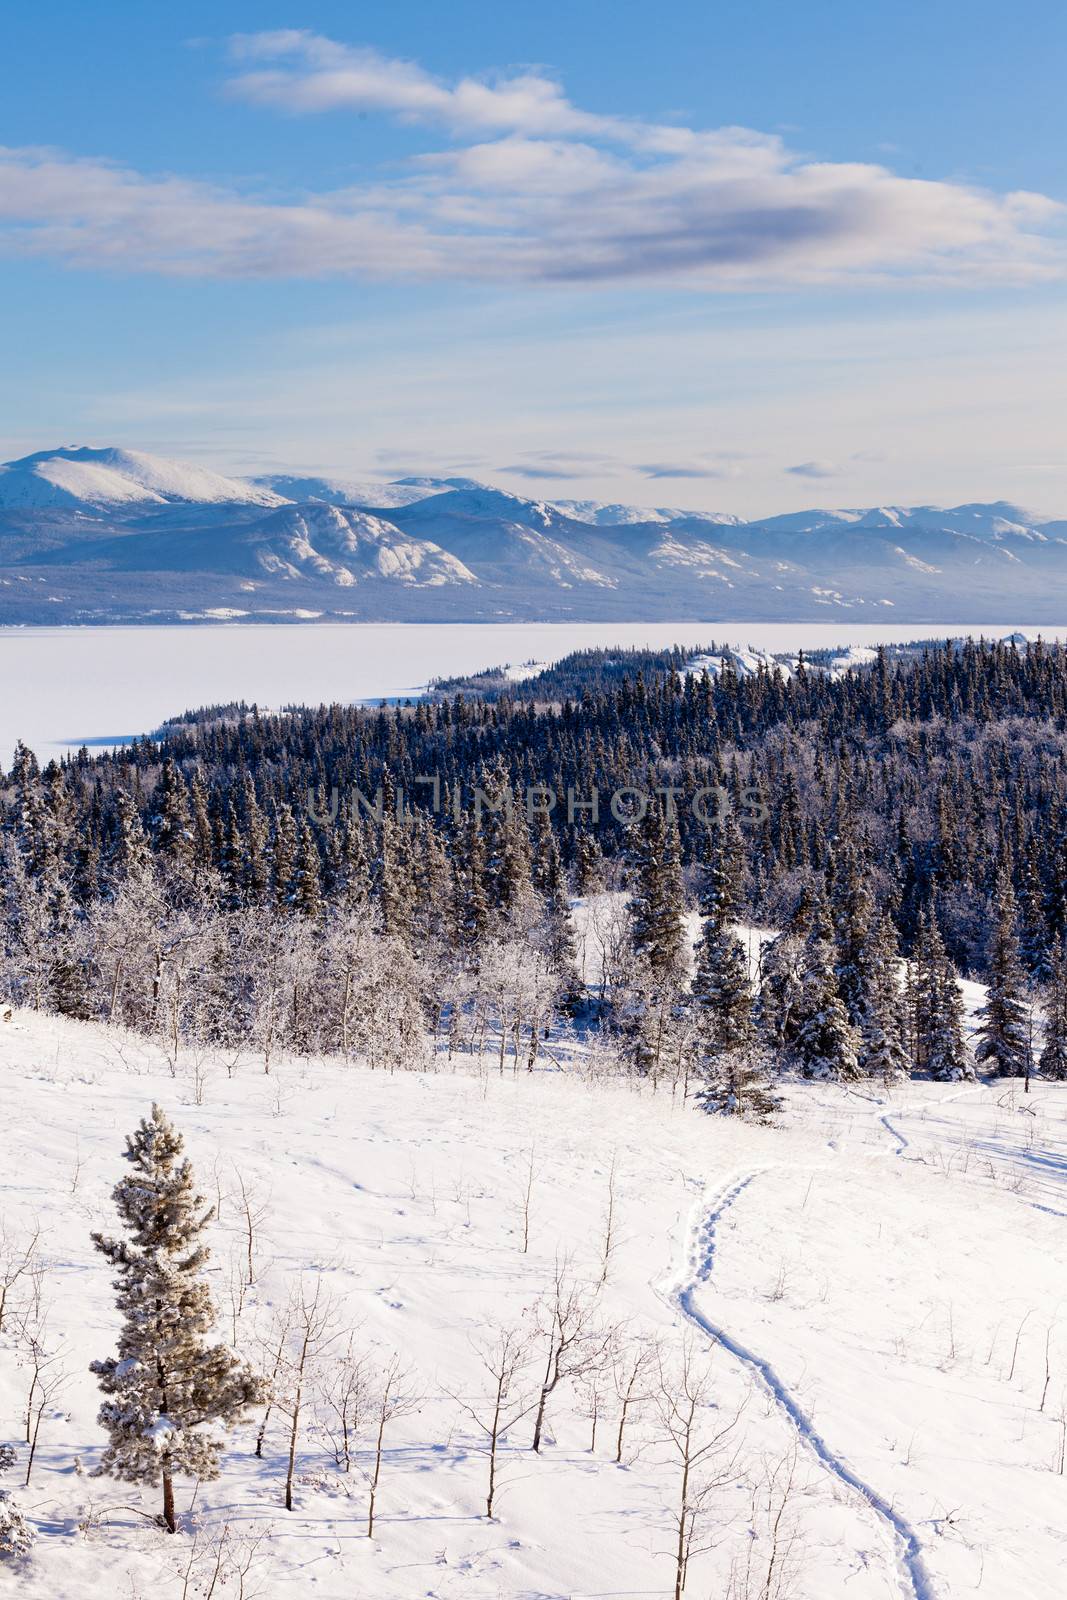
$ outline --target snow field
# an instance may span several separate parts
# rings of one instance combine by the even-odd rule
[[[1057,1470],[1067,1378],[1066,1251],[1067,1086],[995,1087],[908,1083],[893,1091],[792,1085],[782,1128],[736,1127],[618,1084],[587,1085],[574,1075],[453,1071],[387,1076],[326,1061],[283,1062],[277,1074],[189,1057],[173,1078],[156,1047],[117,1031],[19,1012],[0,1031],[0,1094],[6,1110],[0,1216],[13,1237],[40,1221],[50,1340],[61,1347],[71,1381],[46,1425],[30,1488],[4,1474],[40,1534],[32,1562],[0,1578],[30,1600],[180,1594],[194,1529],[263,1535],[253,1575],[260,1593],[434,1600],[671,1595],[679,1469],[652,1401],[635,1410],[620,1467],[613,1462],[617,1405],[607,1380],[595,1453],[584,1388],[562,1383],[550,1400],[543,1454],[530,1452],[531,1416],[514,1426],[503,1451],[496,1518],[485,1520],[485,1443],[461,1408],[489,1392],[476,1348],[499,1323],[533,1335],[536,1303],[560,1269],[571,1280],[599,1280],[614,1162],[614,1244],[596,1318],[661,1341],[663,1370],[709,1369],[708,1436],[737,1419],[709,1470],[721,1471],[688,1569],[688,1600],[756,1600],[785,1481],[783,1600],[1058,1597],[1064,1546],[1064,1479]],[[202,1189],[222,1210],[211,1230],[221,1334],[231,1336],[230,1273],[244,1250],[237,1173],[260,1206],[255,1283],[237,1323],[238,1343],[251,1353],[295,1283],[322,1284],[340,1328],[380,1362],[398,1352],[420,1404],[388,1436],[374,1540],[365,1536],[367,1436],[349,1475],[337,1470],[314,1406],[301,1440],[295,1512],[283,1511],[283,1423],[272,1424],[262,1462],[253,1456],[256,1421],[236,1431],[218,1483],[178,1486],[187,1530],[172,1540],[152,1526],[156,1493],[88,1475],[103,1443],[89,1360],[113,1353],[118,1322],[106,1264],[89,1243],[92,1228],[115,1229],[109,1189],[123,1173],[122,1145],[154,1097],[182,1128]],[[10,1333],[0,1334],[0,1440],[18,1441],[27,1374]],[[521,1248],[531,1161],[529,1250]],[[748,1587],[738,1569],[754,1555]]]

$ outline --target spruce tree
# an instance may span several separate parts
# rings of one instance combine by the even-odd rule
[[[603,889],[604,860],[602,851],[595,835],[589,828],[576,829],[575,858],[575,884],[578,895],[584,897],[598,892]]]
[[[1067,1081],[1067,952],[1061,944],[1052,954],[1050,960],[1050,975],[1043,994],[1044,1010],[1044,1041],[1039,1063],[1041,1074],[1047,1078],[1058,1081]]]
[[[981,1022],[975,1059],[998,1077],[1029,1077],[1033,1069],[1030,1016],[1025,994],[1025,981],[1020,963],[1015,928],[1017,906],[1007,877],[999,881],[994,906],[996,921],[990,956],[987,1003],[979,1012]]]
[[[321,883],[321,860],[317,843],[306,816],[303,816],[297,828],[296,847],[293,869],[286,892],[286,901],[291,908],[303,915],[315,920],[321,919],[324,910]]]
[[[692,989],[694,1024],[693,1053],[700,1084],[695,1098],[705,1111],[763,1119],[773,1113],[781,1103],[769,1088],[753,1018],[753,995],[743,943],[713,916],[708,917],[697,953],[697,968]]]
[[[759,992],[756,1007],[757,1024],[767,1048],[776,1052],[787,1052],[795,1041],[798,1027],[798,1008],[801,992],[805,940],[810,932],[814,890],[810,884],[805,884],[793,913],[783,931],[763,946],[761,954]]]
[[[124,1317],[116,1358],[91,1363],[106,1397],[98,1416],[109,1437],[98,1471],[124,1481],[162,1484],[162,1522],[175,1533],[174,1477],[180,1474],[208,1480],[219,1476],[222,1441],[203,1430],[213,1425],[233,1426],[261,1396],[261,1383],[228,1347],[206,1342],[216,1316],[203,1272],[210,1254],[201,1237],[213,1214],[195,1188],[190,1163],[182,1158],[183,1140],[162,1110],[157,1105],[128,1140],[125,1156],[135,1170],[116,1185],[112,1195],[129,1238],[114,1240],[94,1232],[94,1245],[116,1269],[117,1304]]]
[[[244,870],[242,876],[245,903],[252,905],[263,904],[268,898],[272,860],[271,853],[271,836],[267,818],[257,800],[255,786],[251,778],[246,774],[243,779],[239,812],[242,825],[241,830],[244,848]]]
[[[140,879],[151,871],[151,857],[148,842],[137,809],[129,795],[120,790],[117,800],[117,831],[110,867],[112,879]]]
[[[794,1063],[805,1077],[850,1080],[860,1076],[857,1048],[859,1041],[838,990],[834,970],[835,951],[828,908],[821,893],[815,893],[810,902],[811,926],[800,957],[799,972],[799,990],[793,1010],[792,1023],[794,1035],[790,1051]]]
[[[864,1004],[859,1023],[860,1035],[859,1060],[862,1071],[867,1075],[887,1083],[908,1074],[911,1065],[904,1025],[905,1005],[898,976],[899,952],[894,928],[888,917],[875,917],[868,934],[869,962],[865,962],[868,974]]]
[[[635,859],[637,881],[630,908],[631,936],[635,951],[655,980],[668,986],[676,985],[684,978],[687,958],[683,921],[684,899],[676,827],[665,820],[659,807],[650,805],[638,829]]]
[[[271,864],[271,896],[275,907],[280,910],[289,908],[288,896],[295,865],[297,845],[297,832],[294,814],[288,802],[275,805],[273,812],[269,852]]]
[[[8,1490],[0,1490],[0,1556],[18,1561],[29,1555],[36,1541],[36,1532]]]
[[[380,831],[378,859],[374,867],[383,933],[410,943],[415,907],[415,889],[407,846],[409,842],[402,826],[391,811],[385,810]]]
[[[834,860],[830,901],[836,947],[835,973],[839,990],[852,1026],[862,1028],[870,1003],[877,952],[870,938],[875,917],[873,901],[855,848],[849,841]]]
[[[193,822],[188,789],[183,773],[169,756],[163,763],[154,801],[152,828],[154,845],[157,852],[180,873],[191,869],[194,861],[194,845]]]
[[[741,905],[741,881],[744,868],[744,847],[739,827],[730,812],[724,820],[709,822],[703,843],[699,897],[699,908],[703,918],[713,917],[721,927],[737,919]]]
[[[468,949],[476,952],[488,929],[491,914],[485,836],[480,819],[468,812],[456,831],[456,856],[458,869],[455,875],[455,895],[454,916],[461,938]]]
[[[908,988],[916,1067],[938,1081],[956,1081],[974,1077],[964,1036],[963,1005],[956,972],[946,952],[936,919],[930,912],[922,912],[920,918]]]

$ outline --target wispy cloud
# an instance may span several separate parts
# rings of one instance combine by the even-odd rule
[[[546,466],[540,467],[519,462],[499,467],[497,471],[533,481],[567,481],[583,479],[588,476],[588,469],[582,469]]]
[[[571,105],[558,84],[537,71],[501,76],[494,82],[467,76],[449,84],[411,61],[387,57],[372,48],[347,46],[306,30],[275,30],[234,36],[230,42],[231,55],[243,68],[229,82],[230,91],[237,97],[292,113],[314,113],[344,109],[385,111],[413,121],[444,123],[457,130],[489,132],[520,130],[533,135],[604,135],[625,128],[625,121],[586,113]]]
[[[786,467],[785,471],[791,475],[808,479],[826,479],[839,477],[842,469],[831,463],[813,460]]]
[[[730,475],[727,469],[696,464],[661,462],[641,464],[636,468],[648,479],[720,479]]]
[[[1062,276],[1061,208],[1042,195],[899,177],[882,164],[813,161],[788,147],[781,136],[735,127],[706,130],[585,111],[571,102],[560,84],[539,70],[445,81],[420,66],[299,30],[244,35],[232,42],[231,96],[289,114],[376,113],[443,131],[445,148],[428,149],[403,169],[346,190],[263,197],[252,187],[223,187],[39,149],[0,149],[0,249],[86,267],[192,276],[404,279],[546,284],[667,283],[705,292],[906,278],[977,283],[1038,281]]]
[[[513,463],[496,470],[534,481],[566,481],[588,478],[592,473],[601,476],[614,476],[621,472],[633,472],[628,464],[613,456],[597,452],[541,450],[523,452]]]

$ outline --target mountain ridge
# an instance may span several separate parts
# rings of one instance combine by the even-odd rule
[[[285,619],[344,620],[826,620],[839,614],[913,622],[1001,622],[1012,614],[1034,623],[1064,620],[1058,594],[1067,593],[1067,519],[1039,516],[1008,501],[802,510],[747,522],[729,514],[528,497],[464,477],[412,476],[387,482],[289,473],[237,479],[179,461],[114,447],[63,446],[0,465],[0,623]]]

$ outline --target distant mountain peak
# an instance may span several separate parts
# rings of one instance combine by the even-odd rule
[[[459,476],[445,477],[423,476],[415,475],[390,480],[397,487],[412,487],[436,490],[445,489],[468,490],[477,490],[491,487],[478,480]]]
[[[283,498],[273,492],[206,469],[138,451],[112,447],[66,446],[38,452],[0,466],[0,507],[11,509],[60,508],[97,508],[176,503],[278,505]]]

